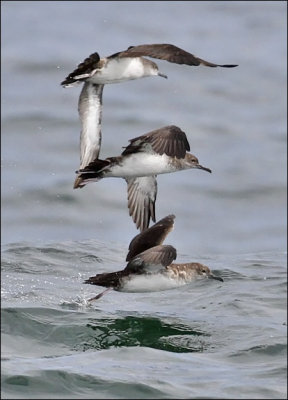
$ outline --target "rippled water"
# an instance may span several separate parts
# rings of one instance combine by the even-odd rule
[[[286,118],[286,3],[281,2],[17,2],[2,2],[2,283],[2,398],[286,398],[287,317],[286,312]],[[168,124],[179,125],[187,134],[191,148],[202,164],[212,169],[212,174],[189,171],[158,177],[157,220],[171,213],[176,215],[175,228],[165,241],[178,249],[177,261],[202,261],[223,278],[225,282],[202,280],[171,290],[149,293],[122,293],[111,291],[97,302],[88,305],[86,300],[103,289],[83,283],[84,279],[98,272],[111,271],[124,267],[128,244],[137,233],[127,210],[125,181],[108,179],[78,191],[72,189],[79,158],[78,88],[64,90],[59,84],[72,69],[94,50],[105,56],[137,43],[173,43],[209,61],[223,63],[238,63],[240,67],[229,70],[186,67],[157,61],[162,72],[168,75],[168,80],[153,78],[104,87],[102,157],[119,154],[130,138]]]
[[[7,246],[2,255],[2,353],[2,390],[5,398],[231,398],[285,398],[286,328],[285,287],[286,283],[285,255],[280,253],[252,254],[213,257],[200,260],[206,263],[224,278],[224,282],[201,280],[176,289],[150,293],[132,293],[110,292],[97,302],[87,304],[86,300],[103,289],[96,286],[83,285],[83,279],[97,271],[116,270],[122,263],[126,253],[123,248],[111,248],[100,242],[90,241],[46,245],[35,247],[22,243]]]

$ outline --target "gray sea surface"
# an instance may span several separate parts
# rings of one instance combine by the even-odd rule
[[[2,72],[1,77],[2,132],[1,139],[2,172],[1,189],[2,253],[1,298],[2,324],[1,345],[2,399],[111,398],[283,399],[287,397],[287,222],[287,3],[283,1],[180,1],[174,2],[72,1],[1,1]],[[73,190],[75,171],[79,166],[79,136],[81,127],[76,107],[81,87],[63,89],[59,84],[78,64],[96,50],[102,57],[143,43],[172,43],[206,60],[221,64],[240,64],[236,69],[192,67],[154,60],[169,80],[155,77],[104,86],[101,158],[118,155],[129,139],[172,123],[186,132],[193,153],[203,165],[212,169],[212,175],[197,169],[158,176],[157,220],[171,213],[176,214],[175,227],[164,242],[177,248],[177,262],[197,261],[206,264],[225,281],[201,280],[166,291],[139,293],[109,292],[96,302],[88,303],[87,299],[102,291],[101,287],[82,284],[90,275],[123,269],[129,243],[138,232],[128,212],[125,180],[112,178],[88,185],[83,190]]]

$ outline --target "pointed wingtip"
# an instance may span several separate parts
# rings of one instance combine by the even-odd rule
[[[224,64],[226,65],[219,65],[222,67],[229,68],[233,68],[238,66],[239,65],[230,64],[232,65],[228,64]]]

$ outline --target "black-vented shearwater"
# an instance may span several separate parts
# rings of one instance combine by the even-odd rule
[[[151,76],[159,76],[167,78],[167,76],[159,72],[157,64],[143,57],[149,57],[167,61],[173,63],[194,66],[202,65],[210,67],[236,67],[236,64],[224,64],[222,65],[209,62],[197,57],[190,53],[178,47],[171,44],[143,44],[145,45],[131,46],[126,50],[118,52],[107,57],[101,58],[97,52],[92,54],[79,64],[77,68],[65,78],[61,85],[65,87],[72,86],[76,83],[86,81],[96,84],[101,84],[115,83]]]
[[[166,77],[166,75],[160,73],[156,64],[152,61],[141,56],[146,56],[167,61],[178,64],[195,65],[203,65],[213,67],[235,67],[236,65],[227,64],[221,65],[212,63],[199,58],[171,44],[150,44],[146,45],[131,46],[126,50],[101,59],[98,53],[93,53],[81,63],[78,66],[73,72],[69,74],[61,84],[64,88],[75,84],[85,82],[80,95],[78,103],[79,116],[82,124],[80,139],[80,165],[79,170],[85,168],[90,162],[99,157],[101,142],[102,97],[104,84],[121,82],[136,79],[143,77],[156,75]],[[77,186],[78,177],[75,180],[75,186]]]
[[[101,273],[87,279],[84,283],[102,286],[108,288],[89,300],[90,301],[98,299],[109,290],[114,289],[120,291],[140,292],[149,291],[156,291],[174,288],[181,285],[188,283],[198,278],[211,278],[223,282],[222,278],[214,275],[207,266],[197,262],[183,263],[173,263],[177,255],[176,249],[170,245],[161,245],[172,228],[173,230],[175,215],[168,215],[146,230],[133,238],[129,246],[129,251],[126,258],[127,264],[123,270],[109,273]]]
[[[130,140],[130,144],[125,149],[119,157],[109,157],[104,160],[96,159],[83,169],[76,172],[78,176],[75,183],[74,188],[82,187],[91,182],[96,182],[107,177],[120,177],[126,180],[128,187],[128,205],[129,211],[136,225],[141,231],[145,229],[149,226],[150,218],[155,222],[155,204],[157,192],[157,185],[156,176],[159,174],[170,173],[192,168],[201,169],[211,173],[211,170],[199,164],[197,157],[187,151],[191,149],[185,133],[178,126],[170,125],[150,132]]]

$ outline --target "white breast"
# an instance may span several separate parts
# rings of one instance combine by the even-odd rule
[[[137,79],[146,76],[143,63],[142,63],[140,58],[122,58],[118,59],[116,58],[108,61],[103,68],[99,69],[88,81],[99,84],[116,83],[129,80]]]
[[[111,170],[106,176],[117,177],[133,177],[138,176],[138,177],[155,175],[177,171],[172,168],[169,162],[170,158],[166,155],[161,155],[145,153],[137,153],[126,157],[121,165],[117,166],[113,166]]]
[[[152,274],[150,275],[134,275],[131,279],[131,276],[122,281],[123,285],[120,290],[127,292],[150,292],[166,290],[170,289],[175,288],[184,284],[186,282],[174,280],[165,275],[161,274]]]

